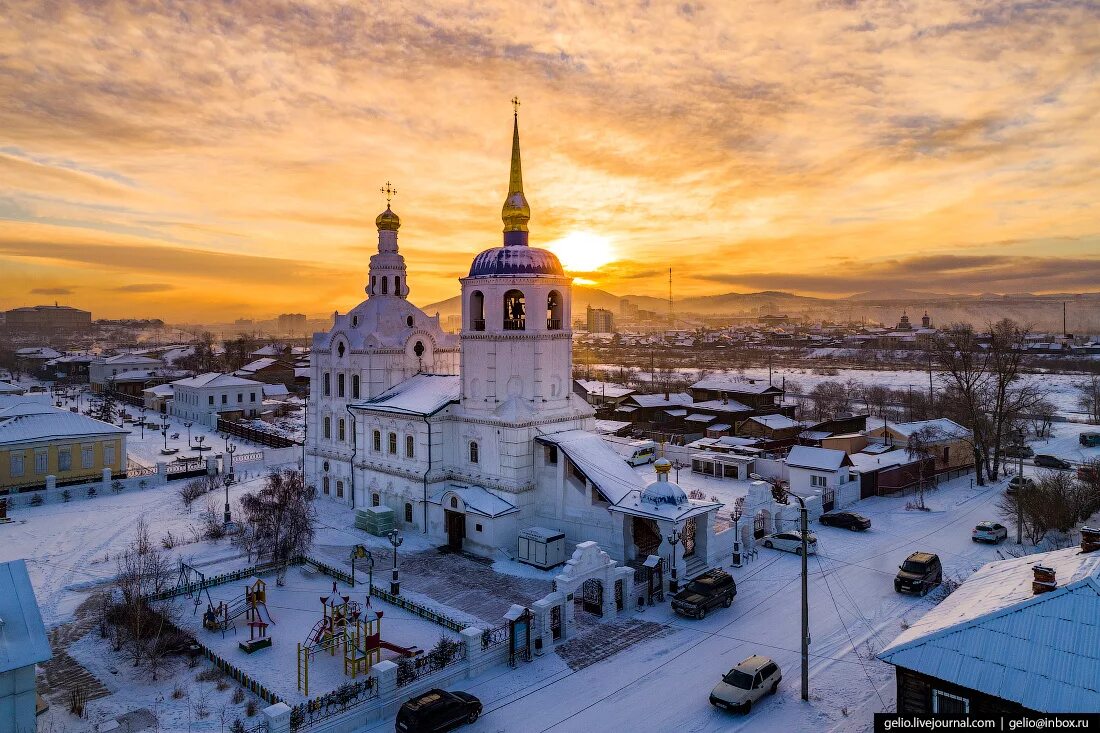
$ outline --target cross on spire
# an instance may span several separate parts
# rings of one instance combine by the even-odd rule
[[[521,103],[518,97],[514,96],[511,100],[514,110],[514,116],[518,116],[518,109]]]
[[[393,196],[397,193],[397,189],[392,187],[389,181],[387,181],[384,187],[379,190],[386,196],[387,206],[388,208]]]

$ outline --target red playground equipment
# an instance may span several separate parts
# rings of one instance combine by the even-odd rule
[[[382,640],[380,635],[382,612],[368,608],[364,611],[358,602],[350,600],[350,596],[334,595],[320,598],[323,610],[323,616],[310,631],[305,642],[298,644],[298,689],[308,696],[309,664],[311,659],[317,652],[327,652],[334,657],[339,649],[344,655],[344,673],[354,679],[361,673],[366,674],[372,665],[381,660],[383,648],[404,657],[412,657],[424,653],[418,647],[402,647]]]
[[[253,634],[257,630],[263,631],[262,637],[266,637],[266,626],[275,622],[266,606],[266,583],[262,579],[254,578],[250,585],[246,587],[243,595],[227,603],[223,601],[216,606],[208,601],[208,607],[203,616],[203,626],[212,631],[221,631],[224,637],[225,631],[232,625],[236,633],[235,620],[244,614]],[[263,615],[268,618],[265,623]],[[269,639],[266,645],[270,645]]]

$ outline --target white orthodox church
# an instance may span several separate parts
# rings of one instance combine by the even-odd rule
[[[509,188],[503,208],[503,244],[476,255],[466,277],[461,278],[462,326],[459,337],[443,332],[438,320],[408,303],[409,282],[397,239],[400,221],[389,205],[376,219],[379,252],[371,257],[366,300],[346,314],[336,314],[330,331],[313,335],[306,455],[307,478],[323,497],[355,508],[383,505],[392,508],[398,528],[425,533],[435,542],[480,555],[515,554],[520,531],[533,525],[563,532],[570,544],[593,540],[618,561],[634,561],[652,554],[675,555],[678,567],[692,575],[718,563],[714,529],[719,504],[689,500],[684,491],[668,480],[668,461],[659,461],[657,482],[647,483],[594,431],[593,408],[572,392],[572,282],[553,253],[528,245],[530,209],[523,192],[518,125],[514,120]],[[670,546],[668,538],[675,530],[682,539]]]

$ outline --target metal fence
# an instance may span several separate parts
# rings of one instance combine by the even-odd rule
[[[445,649],[437,648],[422,656],[413,658],[402,658],[398,660],[397,681],[397,687],[400,688],[439,672],[466,659],[466,645],[461,642],[454,642],[452,646],[449,642]]]
[[[292,707],[290,724],[293,731],[303,730],[330,717],[344,713],[355,707],[378,697],[379,689],[373,678],[368,677],[361,681],[345,684],[329,693]]]
[[[371,591],[372,595],[378,597],[387,602],[396,605],[417,615],[456,632],[460,632],[473,624],[463,623],[403,597],[390,594],[377,585],[373,585]]]
[[[507,642],[509,638],[509,625],[505,624],[501,626],[483,631],[481,640],[483,649],[488,649],[499,644]]]
[[[284,448],[302,444],[301,442],[293,440],[282,435],[235,422],[219,417],[216,426],[218,431],[271,448]]]

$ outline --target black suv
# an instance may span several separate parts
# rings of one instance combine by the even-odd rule
[[[1039,454],[1034,457],[1033,462],[1035,466],[1064,470],[1072,469],[1072,464],[1060,458],[1054,456],[1043,454]]]
[[[671,603],[674,611],[683,615],[703,619],[709,609],[722,605],[729,608],[737,591],[734,579],[722,569],[713,569],[699,576],[690,582],[674,596]]]
[[[902,593],[916,594],[923,596],[930,590],[940,584],[942,580],[942,566],[937,555],[925,552],[913,552],[899,567],[899,571],[894,581],[895,591]]]
[[[831,526],[848,529],[854,531],[862,531],[871,528],[871,520],[865,516],[852,512],[841,512],[831,512],[823,514],[819,517],[819,522],[825,526]]]
[[[405,702],[401,707],[396,718],[396,732],[401,733],[434,733],[451,730],[465,723],[474,723],[482,712],[482,703],[474,696],[464,692],[450,692],[439,689],[433,689]]]

